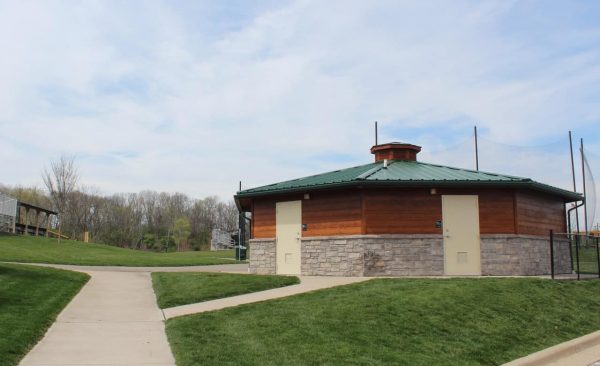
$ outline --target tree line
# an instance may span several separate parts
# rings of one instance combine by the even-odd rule
[[[129,248],[161,251],[184,250],[203,250],[209,248],[213,228],[229,231],[237,230],[237,209],[233,200],[223,203],[215,195],[202,199],[194,199],[182,193],[171,193],[146,190],[138,193],[122,193],[110,195],[102,195],[96,189],[79,184],[79,178],[73,158],[63,158],[50,164],[50,168],[42,173],[45,189],[34,187],[12,187],[0,185],[0,191],[21,201],[42,207],[51,208],[60,214],[52,223],[52,227],[73,239],[83,240],[84,232],[89,232],[90,241]],[[28,223],[35,223],[36,218],[30,215]],[[26,219],[21,216],[21,223]]]

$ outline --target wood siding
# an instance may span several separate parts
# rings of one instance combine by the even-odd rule
[[[439,195],[430,195],[428,189],[370,189],[364,191],[365,234],[411,234],[415,233],[428,234],[442,233],[441,229],[435,227],[435,221],[442,219],[441,206],[441,199]]]
[[[276,218],[276,201],[271,198],[262,198],[260,199],[254,199],[252,205],[252,211],[251,234],[252,238],[275,238]]]
[[[303,224],[307,224],[307,230],[302,232],[304,237],[315,236],[346,235],[358,235],[362,233],[362,204],[360,190],[351,190],[349,191],[324,191],[311,193],[311,198],[308,200],[303,200],[302,211]]]
[[[500,189],[482,188],[480,189],[446,189],[438,190],[440,194],[454,194],[479,195],[480,231],[481,234],[516,234],[515,211],[516,213],[514,196],[515,191],[511,189]]]
[[[302,200],[302,223],[306,224],[307,230],[302,232],[302,236],[356,235],[362,233],[362,202],[359,189],[345,191],[320,191],[310,193],[310,199],[303,199],[303,195],[289,195],[254,199],[252,207],[252,238],[273,238],[276,234],[276,202],[283,201]]]
[[[566,232],[566,225],[565,206],[562,199],[545,194],[533,192],[518,192],[516,196],[518,224],[518,233],[523,234],[545,236],[549,235],[550,230],[562,233]]]
[[[479,195],[480,234],[516,234],[547,235],[550,228],[560,233],[566,230],[564,204],[560,198],[533,192],[517,192],[511,189],[494,189],[490,188],[470,189],[437,189],[436,194],[430,194],[429,188],[377,188],[357,189],[318,191],[310,192],[310,199],[304,199],[302,194],[261,197],[252,199],[252,238],[274,238],[276,233],[275,208],[276,201],[302,200],[302,221],[307,227],[302,236],[323,236],[373,234],[441,234],[441,229],[435,227],[435,222],[442,219],[441,195],[449,194]]]
[[[438,189],[435,195],[430,194],[429,189],[422,188],[420,189],[404,189],[370,190],[365,192],[365,206],[366,234],[438,234],[442,232],[441,228],[435,228],[435,220],[442,220],[442,212],[441,195],[479,195],[480,227],[481,234],[506,234],[515,233],[513,190],[489,189]]]

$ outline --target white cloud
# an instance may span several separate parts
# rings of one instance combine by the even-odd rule
[[[79,155],[84,180],[107,193],[147,189],[176,190],[200,197],[216,193],[225,199],[234,193],[239,179],[252,186],[371,161],[372,121],[379,120],[382,137],[424,144],[424,152],[438,150],[467,136],[474,122],[491,139],[517,144],[533,144],[561,138],[569,128],[587,130],[600,116],[595,104],[600,86],[599,52],[600,34],[599,27],[518,29],[518,18],[540,9],[513,2],[468,3],[376,2],[294,2],[252,11],[249,19],[229,19],[220,12],[214,15],[208,5],[187,13],[170,2],[102,2],[73,3],[69,2],[7,2],[0,6],[0,106],[0,133],[12,141],[0,147],[3,165],[13,167],[5,171],[2,184],[39,184],[39,172],[48,160],[64,152]],[[494,153],[486,160],[486,170],[509,169]],[[536,160],[534,170],[547,171],[553,167]],[[455,162],[463,162],[470,158],[468,148]],[[219,26],[235,22],[235,27]]]

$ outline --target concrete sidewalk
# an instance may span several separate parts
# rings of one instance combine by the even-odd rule
[[[240,305],[285,297],[311,291],[365,281],[373,278],[366,277],[346,277],[314,276],[300,276],[300,284],[294,285],[263,291],[198,303],[163,309],[164,317],[168,319],[179,316],[221,309]]]
[[[600,366],[600,331],[592,333],[557,345],[504,364],[503,366]]]
[[[236,264],[206,265],[190,266],[156,267],[139,267],[117,266],[93,266],[79,265],[57,264],[35,263],[1,262],[3,263],[16,264],[57,268],[62,269],[89,273],[90,272],[141,272],[145,273],[152,272],[213,272],[236,273],[248,273],[248,263]]]
[[[62,365],[77,366],[92,365],[165,366],[175,366],[175,361],[166,338],[162,313],[157,306],[149,273],[126,272],[86,271],[76,269],[91,275],[90,281],[62,312],[43,338],[26,356],[19,364],[25,366],[55,366]]]
[[[170,317],[217,309],[248,303],[283,297],[309,291],[363,281],[369,278],[311,277],[301,277],[301,284],[265,291],[168,309],[164,313],[157,307],[150,272],[214,272],[247,273],[247,264],[183,267],[104,267],[46,264],[31,264],[33,265],[58,268],[91,274],[91,279],[59,315],[56,322],[51,326],[44,337],[26,356],[21,362],[20,366],[88,366],[92,365],[117,366],[176,366],[166,337],[164,325],[165,316]]]

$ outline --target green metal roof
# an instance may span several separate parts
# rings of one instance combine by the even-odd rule
[[[580,194],[533,181],[527,178],[456,168],[413,161],[391,160],[385,168],[382,161],[282,182],[240,191],[235,197],[239,198],[260,196],[269,194],[293,192],[317,189],[359,185],[364,186],[382,185],[405,186],[429,186],[433,184],[437,187],[448,186],[483,185],[524,187],[555,194],[572,201],[582,199]]]

